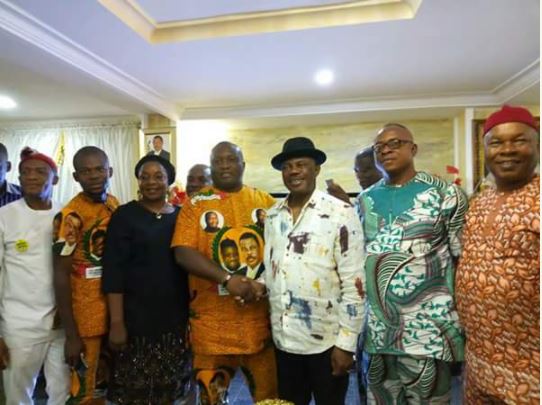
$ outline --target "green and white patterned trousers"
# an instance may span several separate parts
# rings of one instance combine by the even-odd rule
[[[414,404],[418,405],[431,404],[449,404],[451,400],[451,384],[452,380],[451,369],[452,363],[425,357],[371,354],[367,376],[367,390],[368,404],[389,405],[396,405]]]

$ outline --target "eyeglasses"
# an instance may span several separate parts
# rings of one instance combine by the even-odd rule
[[[377,143],[373,145],[373,149],[375,153],[379,153],[382,152],[385,147],[387,147],[391,150],[396,150],[400,148],[404,144],[412,144],[413,142],[409,140],[396,139],[392,139],[391,141],[385,142]]]

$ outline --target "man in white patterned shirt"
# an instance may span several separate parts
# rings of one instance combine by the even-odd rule
[[[268,211],[265,227],[265,283],[269,292],[273,338],[277,348],[277,357],[279,397],[299,405],[308,405],[313,394],[317,405],[343,405],[348,383],[348,371],[352,366],[357,337],[363,323],[364,314],[362,229],[354,209],[348,204],[315,189],[320,166],[326,159],[324,152],[316,149],[310,139],[300,137],[287,140],[281,153],[274,157],[271,163],[274,168],[282,171],[283,181],[291,194]]]

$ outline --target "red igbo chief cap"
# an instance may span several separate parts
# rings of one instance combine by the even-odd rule
[[[535,120],[531,113],[526,109],[521,107],[517,107],[505,105],[500,110],[490,115],[486,121],[484,125],[484,135],[488,133],[492,128],[503,123],[516,122],[522,123],[531,127],[539,133],[539,129]]]
[[[56,175],[58,173],[58,169],[56,164],[53,159],[48,156],[37,151],[29,147],[25,147],[21,152],[20,157],[21,161],[20,159],[19,170],[22,163],[28,160],[40,160],[44,162],[49,165]]]

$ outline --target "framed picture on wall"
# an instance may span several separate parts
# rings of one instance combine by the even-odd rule
[[[149,132],[145,131],[144,136],[143,143],[143,147],[141,153],[142,156],[152,154],[156,154],[174,163],[174,136],[172,132],[168,131],[153,132]]]
[[[485,160],[483,139],[484,133],[483,129],[484,127],[485,120],[474,120],[473,123],[473,144],[473,157],[474,161],[473,168],[474,171],[473,176],[473,184],[474,190],[478,189],[482,179],[486,177],[488,173],[485,167]]]

